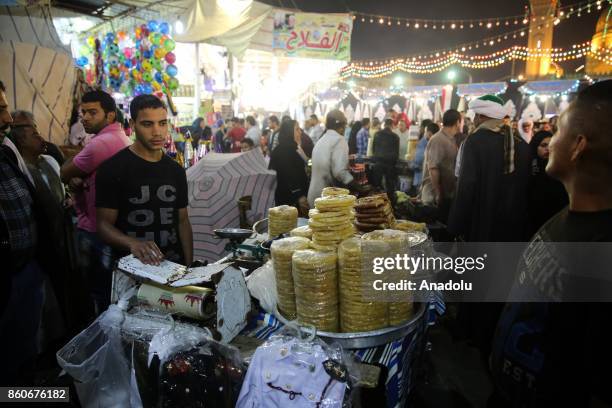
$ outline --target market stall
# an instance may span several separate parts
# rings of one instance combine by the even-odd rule
[[[388,211],[390,207],[385,194],[357,199],[344,189],[326,188],[307,219],[298,219],[296,208],[284,206],[269,208],[267,217],[254,225],[253,230],[223,229],[213,231],[220,238],[229,238],[228,252],[220,254],[216,262],[188,267],[165,261],[158,266],[145,265],[130,255],[120,260],[113,278],[113,305],[89,327],[58,352],[58,362],[77,382],[77,390],[83,406],[93,406],[100,401],[128,406],[200,406],[202,396],[216,407],[246,407],[253,403],[286,407],[306,402],[341,406],[404,406],[413,386],[429,320],[431,299],[414,298],[407,292],[383,300],[368,288],[373,258],[400,252],[428,255],[433,249],[424,225],[395,219]],[[241,268],[238,258],[262,252],[258,265]]]

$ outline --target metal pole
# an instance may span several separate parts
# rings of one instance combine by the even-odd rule
[[[194,63],[195,75],[194,97],[193,104],[193,119],[199,117],[199,110],[201,102],[201,76],[199,60],[199,43],[195,43],[195,65]]]

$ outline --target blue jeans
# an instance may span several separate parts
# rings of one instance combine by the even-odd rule
[[[89,290],[93,303],[95,316],[99,315],[107,309],[110,304],[111,289],[112,283],[113,257],[111,247],[106,244],[94,233],[80,229],[77,229],[77,236],[78,258],[77,262],[82,277],[88,284]]]
[[[0,358],[3,363],[3,367],[0,371],[0,385],[4,386],[13,385],[33,385],[28,383],[33,379],[35,364],[38,352],[37,347],[37,336],[40,322],[43,299],[43,273],[36,261],[30,261],[21,270],[12,276],[9,298],[5,309],[0,318]]]

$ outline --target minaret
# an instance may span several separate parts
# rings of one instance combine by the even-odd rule
[[[596,30],[591,42],[591,49],[594,53],[601,49],[607,49],[612,48],[612,7],[605,8],[600,17],[596,26]],[[605,76],[612,73],[612,65],[604,60],[591,56],[587,56],[586,63],[586,74],[594,76]]]
[[[530,0],[531,11],[530,16],[528,47],[530,50],[545,49],[551,50],[553,42],[553,32],[557,0]],[[550,66],[550,55],[527,60],[525,75],[527,79],[535,79],[545,77],[549,74]]]

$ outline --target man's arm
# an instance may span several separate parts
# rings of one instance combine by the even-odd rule
[[[440,179],[440,173],[438,168],[436,167],[429,167],[429,172],[430,176],[435,199],[437,204],[439,204],[442,196],[441,186]]]
[[[62,166],[60,172],[61,181],[67,184],[74,178],[84,178],[88,175],[84,171],[79,168],[74,164],[72,159],[65,162]]]
[[[189,219],[187,208],[180,208],[179,211],[179,222],[178,229],[180,239],[182,246],[184,257],[185,262],[187,266],[191,265],[193,261],[193,237],[192,228]]]
[[[140,241],[134,238],[128,236],[116,228],[115,225],[118,213],[118,209],[101,208],[97,208],[96,212],[97,218],[97,231],[102,240],[114,247],[128,250],[137,258],[142,262],[146,264],[158,265],[163,259],[163,255],[155,243],[151,241]]]

